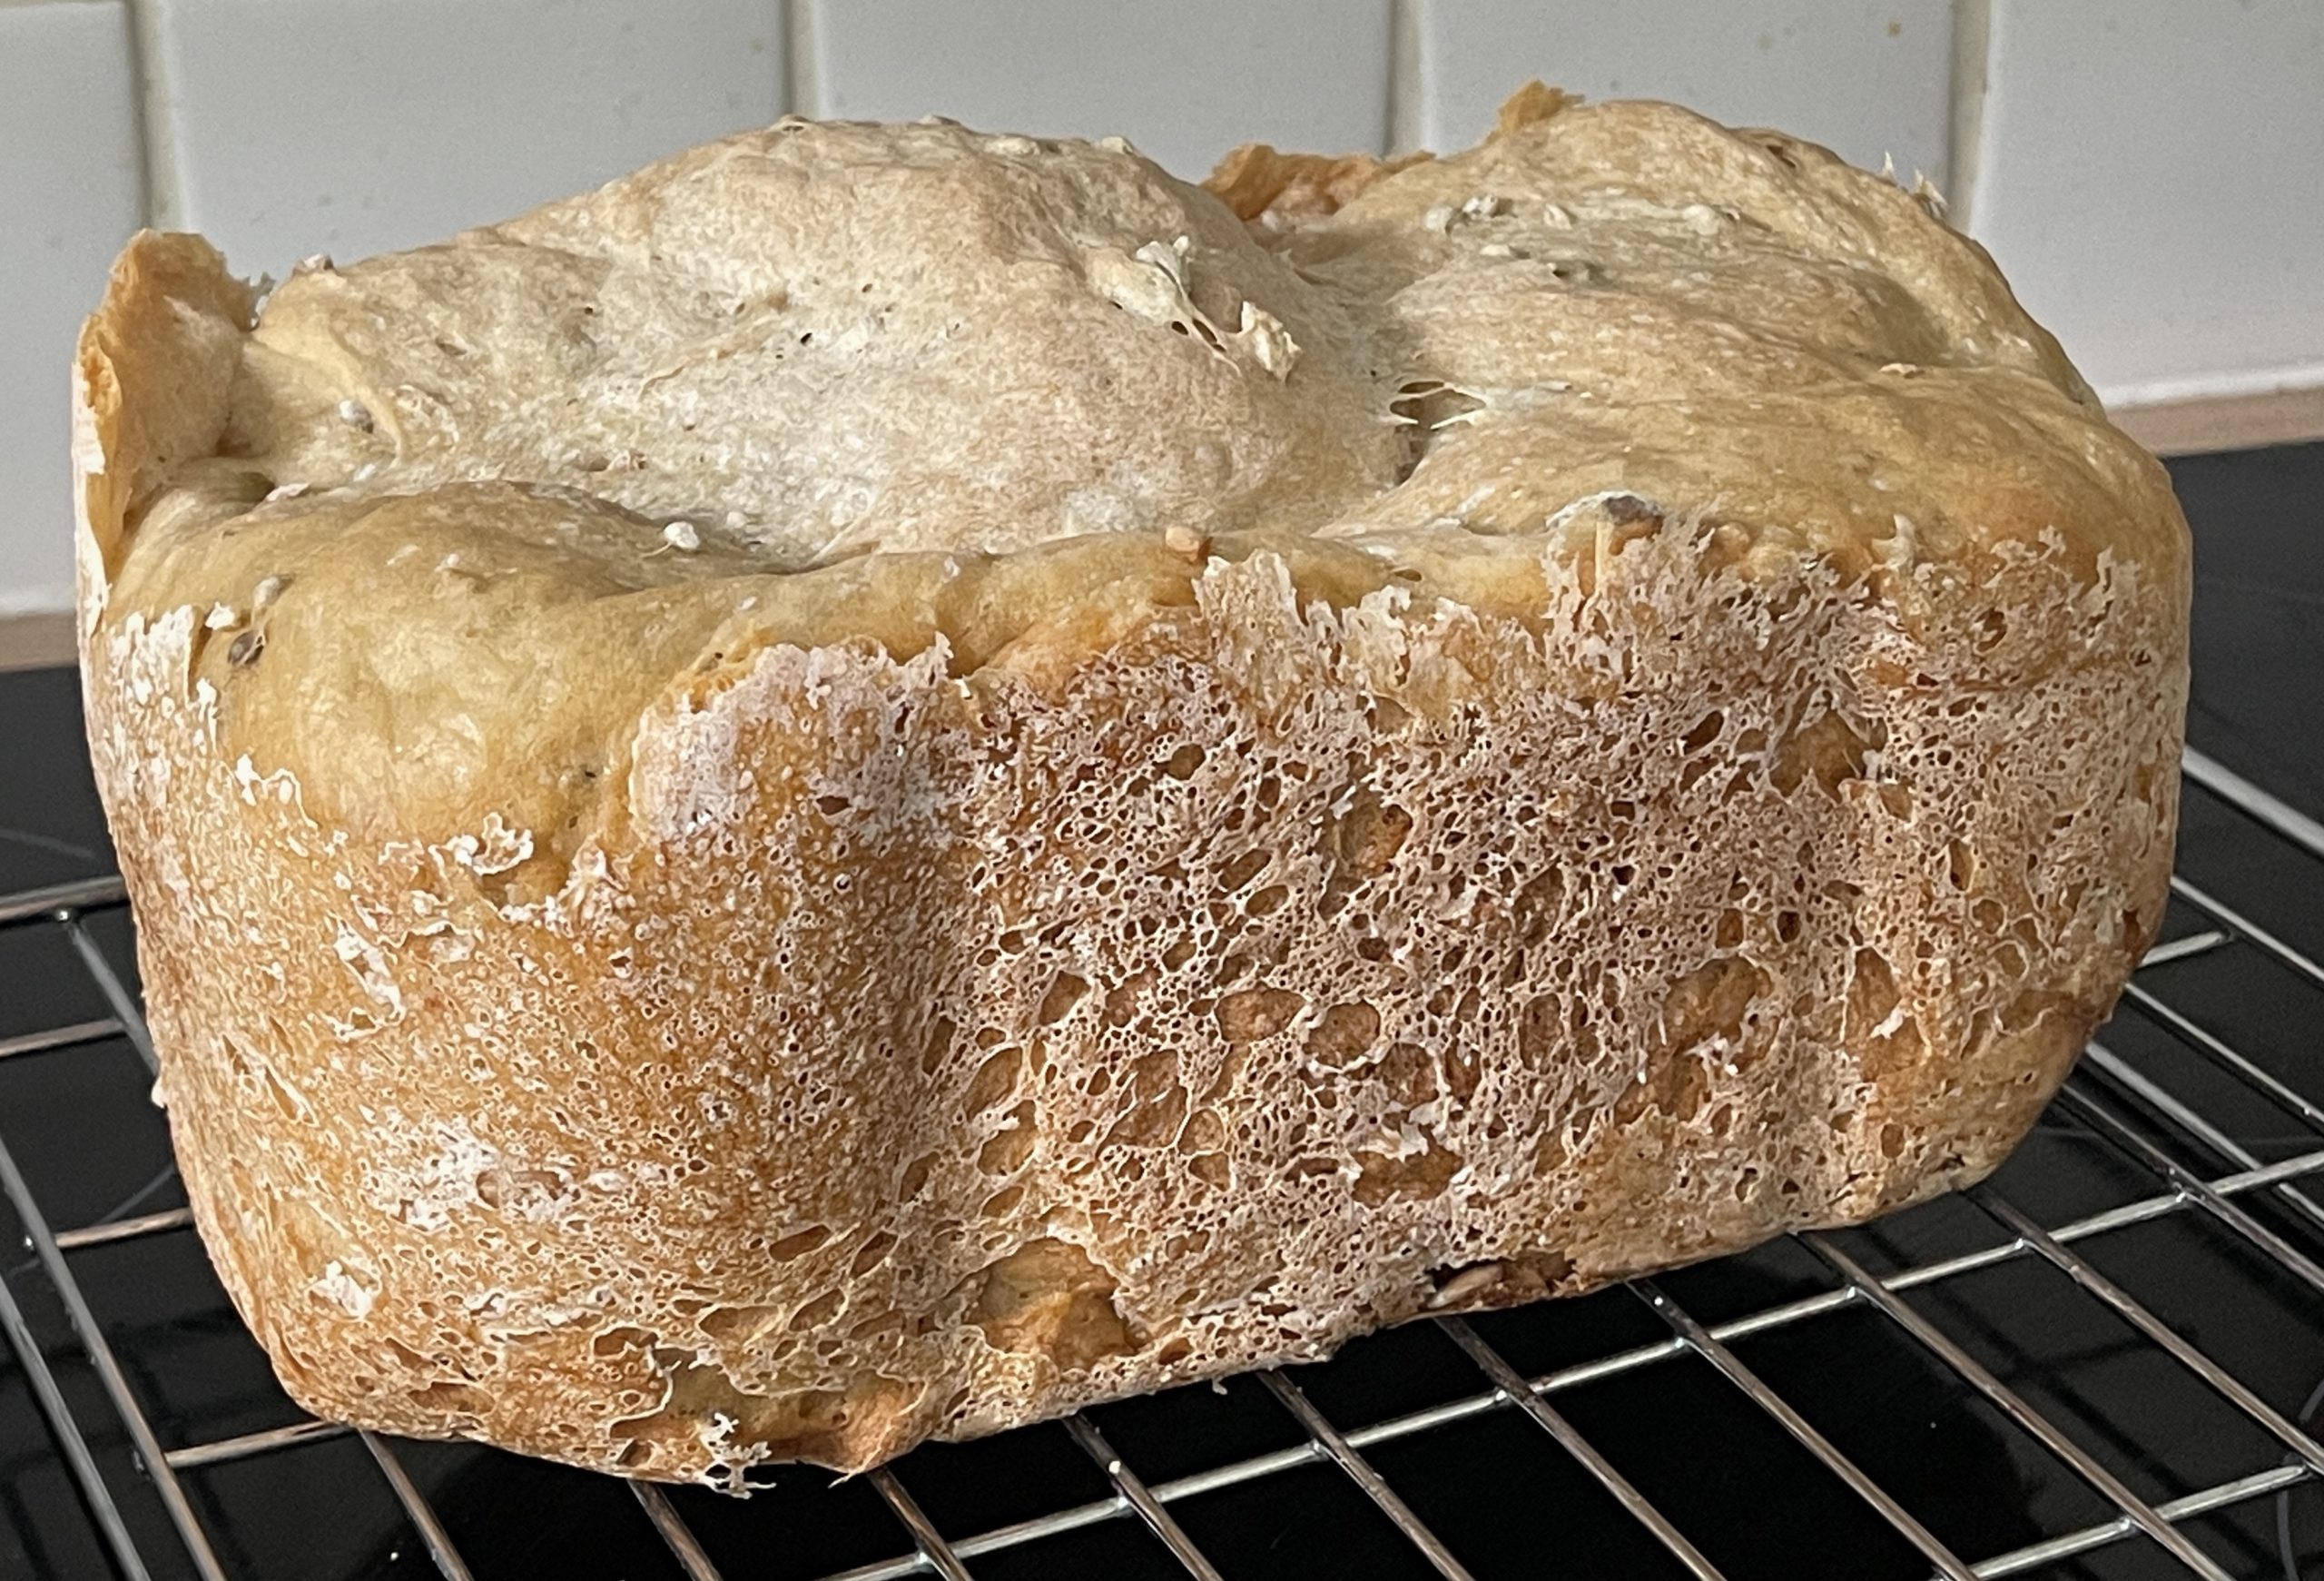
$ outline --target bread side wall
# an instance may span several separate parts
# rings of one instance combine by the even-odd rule
[[[1926,568],[1903,600],[1817,561],[1744,572],[1703,529],[1659,522],[1559,571],[1554,607],[1523,625],[1376,596],[1336,611],[1307,598],[1274,558],[1212,567],[1200,598],[1095,656],[1019,655],[967,677],[844,648],[734,655],[685,679],[640,731],[623,817],[551,901],[512,909],[494,898],[521,832],[362,851],[305,819],[292,783],[217,753],[208,697],[185,695],[191,613],[102,633],[91,667],[94,755],[132,886],[163,1085],[197,1217],[232,1295],[302,1405],[395,1432],[473,1435],[588,1466],[714,1480],[769,1458],[868,1466],[927,1436],[964,1437],[1164,1383],[1301,1356],[1414,1314],[1577,1290],[1809,1225],[1851,1221],[1978,1177],[2026,1128],[2159,922],[2172,825],[2185,661],[2174,590],[2015,552],[1983,592]]]

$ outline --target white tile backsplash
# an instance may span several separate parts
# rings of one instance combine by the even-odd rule
[[[417,244],[594,185],[694,143],[775,118],[783,108],[785,28],[778,0],[141,0],[153,9],[155,129],[170,142],[170,218],[210,235],[240,271],[281,273],[299,257],[321,251],[344,258]]]
[[[69,602],[65,380],[74,335],[119,243],[141,218],[206,231],[244,273],[277,272],[318,250],[345,258],[425,242],[613,177],[669,152],[797,107],[825,115],[908,119],[929,114],[1032,133],[1122,134],[1190,178],[1245,139],[1320,152],[1468,146],[1490,125],[1500,100],[1531,76],[1588,95],[1672,97],[1728,122],[1782,126],[1873,168],[1976,173],[1958,221],[1993,250],[2027,304],[2116,404],[2324,383],[2324,0],[0,0],[0,614]]]
[[[797,0],[810,5],[820,114],[851,118],[910,119],[934,113],[987,129],[1044,135],[1122,135],[1176,174],[1196,180],[1229,148],[1249,140],[1321,153],[1381,152],[1386,137],[1393,22],[1388,0]]]
[[[2324,5],[2311,0],[2250,0],[2241,5],[2114,4],[2108,0],[1994,0],[1979,174],[1966,222],[2001,262],[2027,309],[2053,331],[2104,399],[2137,402],[2191,394],[2324,384]]]
[[[1729,124],[1772,126],[1825,144],[1856,163],[1878,170],[1888,154],[1906,178],[1917,168],[1942,186],[1947,167],[1953,16],[1950,0],[1411,0],[1418,7],[1420,113],[1416,122],[1423,144],[1441,151],[1469,146],[1492,126],[1500,100],[1531,76],[1590,98],[1643,97],[1674,100]]]
[[[69,479],[69,371],[79,326],[102,292],[109,263],[140,221],[142,179],[127,15],[120,0],[60,0],[43,4],[0,5],[0,614],[70,606],[73,571]]]

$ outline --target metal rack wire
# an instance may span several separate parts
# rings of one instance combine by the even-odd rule
[[[2119,1544],[2145,1541],[2193,1576],[2232,1581],[2236,1574],[2189,1530],[2201,1517],[2324,1479],[2324,1448],[2295,1415],[2277,1408],[2089,1261],[2078,1247],[2141,1224],[2175,1219],[2239,1244],[2299,1289],[2324,1326],[2324,1082],[2302,1092],[2166,997],[2142,973],[2128,1000],[2184,1049],[2296,1123],[2302,1150],[2265,1162],[2172,1079],[2094,1042],[2051,1115],[2144,1175],[2152,1190],[2096,1212],[2046,1225],[1990,1182],[1968,1193],[1989,1231],[1974,1250],[1875,1274],[1835,1236],[1797,1238],[1832,1276],[1827,1289],[1708,1323],[1652,1279],[1630,1287],[1668,1336],[1528,1378],[1469,1320],[1434,1320],[1474,1368],[1473,1387],[1423,1408],[1353,1428],[1338,1426],[1289,1373],[1257,1375],[1300,1435],[1298,1443],[1149,1484],[1087,1415],[1067,1420],[1070,1439],[1105,1477],[1108,1495],[971,1534],[946,1535],[911,1492],[911,1458],[865,1478],[897,1526],[900,1556],[832,1573],[826,1581],[877,1581],[928,1574],[964,1581],[974,1560],[1102,1523],[1134,1522],[1188,1576],[1216,1581],[1222,1572],[1172,1513],[1187,1500],[1310,1467],[1332,1467],[1400,1530],[1423,1565],[1447,1578],[1471,1576],[1462,1558],[1375,1467],[1366,1451],[1497,1412],[1528,1420],[1620,1506],[1686,1575],[1709,1581],[1722,1574],[1691,1534],[1648,1497],[1556,1405],[1565,1392],[1688,1357],[1706,1364],[1925,1559],[1930,1574],[1955,1581],[2020,1575]],[[2112,1514],[2029,1545],[1974,1556],[1955,1551],[1735,1352],[1734,1343],[1846,1309],[1877,1315],[1961,1390],[1981,1398],[2067,1467]],[[2020,1260],[2049,1264],[2281,1448],[2283,1457],[2172,1498],[2144,1499],[2084,1443],[1987,1368],[1928,1315],[1914,1294]],[[75,1408],[7,1279],[0,1276],[0,1329],[115,1571],[135,1581],[186,1568],[210,1581],[231,1576],[181,1478],[186,1472],[271,1457],[350,1430],[312,1420],[194,1442],[165,1445],[74,1273],[75,1258],[91,1249],[190,1232],[182,1207],[54,1228],[0,1129],[0,1188],[69,1321],[73,1348],[98,1380],[115,1419],[99,1423]],[[150,1068],[154,1057],[135,998],[83,921],[123,901],[119,879],[103,878],[0,897],[0,929],[58,929],[85,970],[109,1013],[0,1040],[0,1060],[95,1058],[123,1042]],[[2324,991],[2324,963],[2183,875],[2172,881],[2186,931],[2150,952],[2147,967],[2230,951],[2252,951],[2313,990]],[[2188,752],[2187,780],[2290,847],[2324,860],[2324,826],[2197,752]],[[356,1435],[445,1581],[468,1581],[472,1571],[394,1441]],[[123,1431],[180,1546],[165,1568],[136,1537],[91,1443]],[[722,1568],[671,1495],[650,1484],[625,1487],[679,1576],[717,1581]],[[2235,1166],[2207,1174],[2182,1149]]]

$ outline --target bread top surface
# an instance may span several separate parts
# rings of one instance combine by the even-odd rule
[[[133,242],[83,342],[84,592],[92,630],[191,604],[204,631],[195,677],[216,687],[222,746],[297,777],[309,814],[370,837],[448,839],[495,815],[565,850],[591,835],[639,716],[707,655],[869,641],[903,657],[940,643],[958,675],[1053,677],[1157,611],[1189,604],[1206,558],[1278,554],[1304,593],[1339,604],[1390,588],[1523,621],[1632,513],[1698,514],[1740,529],[1742,552],[1892,567],[1884,594],[1908,607],[1945,568],[1982,582],[2006,571],[2006,542],[2141,567],[2184,602],[2185,529],[2159,467],[2122,436],[1983,253],[1909,194],[1808,144],[1646,102],[1581,106],[1534,90],[1475,151],[1403,165],[1249,155],[1221,167],[1215,193],[1178,182],[1124,146],[983,134],[949,124],[783,124],[696,149],[596,191],[431,248],[293,273],[259,310],[203,242],[149,234]]]

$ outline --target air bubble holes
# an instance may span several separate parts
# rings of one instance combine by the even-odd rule
[[[1241,853],[1228,862],[1220,871],[1218,884],[1221,892],[1231,894],[1238,892],[1256,879],[1273,859],[1266,850],[1255,848]]]
[[[1243,909],[1246,914],[1254,918],[1266,916],[1281,907],[1290,897],[1290,890],[1285,884],[1275,884],[1256,892],[1246,900]]]
[[[979,1170],[989,1175],[1004,1176],[1014,1173],[1030,1159],[1039,1141],[1035,1104],[1029,1100],[1019,1103],[1008,1116],[1006,1126],[988,1139],[980,1151],[977,1161]]]
[[[1714,709],[1705,714],[1689,726],[1680,741],[1681,756],[1691,756],[1703,751],[1718,739],[1726,728],[1726,717],[1723,712]]]
[[[1064,1020],[1089,990],[1089,985],[1084,979],[1071,973],[1060,972],[1053,978],[1037,1010],[1035,1020],[1043,1026],[1053,1025]]]

